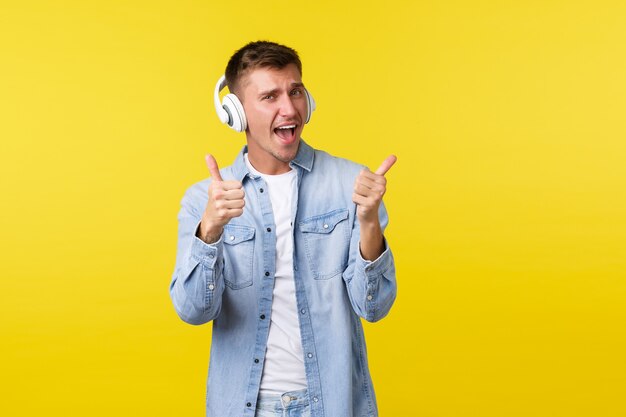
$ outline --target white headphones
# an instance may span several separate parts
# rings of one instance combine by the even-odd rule
[[[226,86],[226,80],[224,75],[218,81],[215,87],[214,98],[215,109],[221,122],[226,124],[236,131],[241,132],[245,131],[247,127],[247,122],[244,110],[242,104],[235,94],[230,93],[225,96],[220,104],[219,94]],[[307,113],[305,123],[309,122],[312,113],[316,107],[315,101],[308,91],[305,88],[305,94],[307,101]]]

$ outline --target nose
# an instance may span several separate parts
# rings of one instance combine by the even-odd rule
[[[288,94],[284,94],[286,95],[281,95],[281,98],[279,104],[280,105],[279,110],[280,116],[287,118],[295,116],[297,113],[296,109],[292,100],[292,97]]]

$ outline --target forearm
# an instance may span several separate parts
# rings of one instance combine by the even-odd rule
[[[378,218],[376,221],[370,224],[360,224],[360,239],[359,246],[361,255],[364,260],[371,261],[375,260],[385,251],[383,233]]]
[[[219,240],[223,232],[223,226],[215,224],[208,219],[205,213],[200,224],[197,229],[196,236],[203,241],[208,244],[213,244]]]
[[[381,203],[379,220],[376,221],[374,229],[370,229],[367,225],[355,220],[351,239],[349,264],[343,275],[353,309],[358,315],[368,321],[373,322],[382,319],[389,311],[396,297],[396,276],[394,259],[383,233],[388,222],[388,217],[385,207]]]

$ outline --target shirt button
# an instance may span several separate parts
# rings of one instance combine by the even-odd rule
[[[263,314],[261,314],[260,317],[261,320],[264,320],[265,319],[265,315]]]
[[[254,360],[255,361],[253,362],[258,364],[259,363],[259,359],[255,358]]]
[[[265,189],[261,188],[259,189],[260,193],[263,193],[265,191],[263,190]]]
[[[236,238],[234,237],[236,236],[232,235],[228,238],[232,241]]]
[[[214,253],[211,253],[207,256],[209,256],[209,258],[213,259],[215,257]]]
[[[208,288],[210,289],[208,290],[213,290],[214,288],[214,284],[209,284]]]
[[[249,402],[247,402],[246,405],[247,407],[251,407],[252,404]]]
[[[302,315],[306,314],[306,310],[305,309],[302,309],[300,310],[301,314],[304,314]]]
[[[313,401],[316,402],[320,401],[319,400],[318,397],[313,397]]]
[[[271,274],[267,271],[266,270],[265,275],[266,277],[270,275]]]
[[[329,227],[329,225],[328,224],[324,224],[323,227],[324,229],[328,229]]]
[[[268,227],[266,230],[268,231],[266,232],[271,232],[272,229]]]
[[[307,356],[308,358],[312,358],[313,356],[313,354],[312,353],[308,353]]]
[[[373,296],[372,295],[368,295],[367,298],[367,300],[371,301],[373,298]]]

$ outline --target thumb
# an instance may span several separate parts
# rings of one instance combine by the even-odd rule
[[[386,172],[394,165],[398,158],[394,155],[390,155],[390,156],[386,158],[380,166],[375,172],[375,174],[380,175],[385,175]]]
[[[206,164],[210,173],[214,180],[219,181],[223,181],[223,180],[220,174],[218,165],[215,159],[210,153],[205,156]]]

